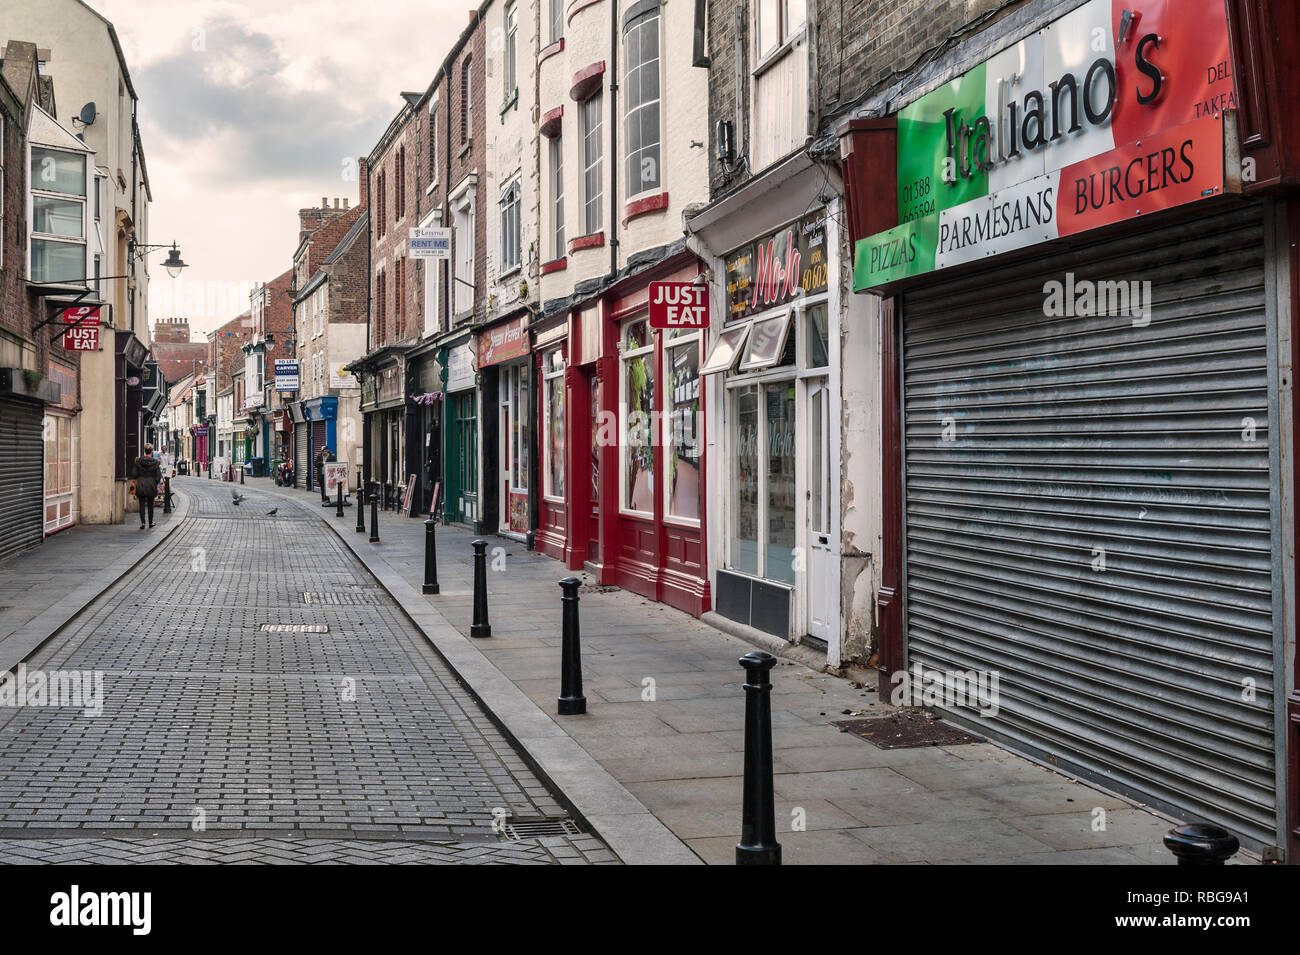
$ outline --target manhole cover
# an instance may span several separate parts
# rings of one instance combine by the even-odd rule
[[[514,821],[506,825],[506,831],[510,838],[516,841],[547,836],[578,836],[582,832],[570,818],[563,819],[547,819],[532,821]]]
[[[262,624],[260,628],[261,632],[282,633],[329,633],[329,625],[285,624]]]
[[[861,737],[881,749],[906,748],[943,745],[955,745],[981,742],[981,739],[927,714],[922,710],[909,708],[884,717],[835,721],[831,723],[845,732]]]

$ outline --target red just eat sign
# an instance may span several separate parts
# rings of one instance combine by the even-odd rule
[[[64,350],[95,351],[99,350],[99,330],[100,306],[76,306],[63,309],[62,317],[67,326],[62,338]]]
[[[707,285],[688,282],[652,282],[649,286],[649,326],[658,329],[705,328],[709,327],[709,302]]]

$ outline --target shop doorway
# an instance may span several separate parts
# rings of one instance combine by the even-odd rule
[[[806,392],[807,425],[804,450],[808,471],[805,497],[807,546],[807,608],[806,631],[808,635],[830,643],[839,590],[831,534],[830,436],[829,432],[830,392],[825,378],[808,380]]]

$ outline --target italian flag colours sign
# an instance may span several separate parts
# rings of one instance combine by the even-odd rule
[[[1222,0],[1092,0],[904,108],[898,115],[898,226],[855,243],[854,289],[859,291],[1111,224],[1224,192],[1224,112],[1237,108]]]

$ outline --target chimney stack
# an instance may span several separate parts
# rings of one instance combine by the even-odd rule
[[[368,206],[368,180],[369,172],[367,159],[361,157],[358,161],[359,195],[358,205],[364,208]]]
[[[345,196],[342,201],[342,206],[345,211],[349,208],[349,199]]]
[[[321,208],[324,209],[328,209],[329,206],[327,197],[322,197]]]

